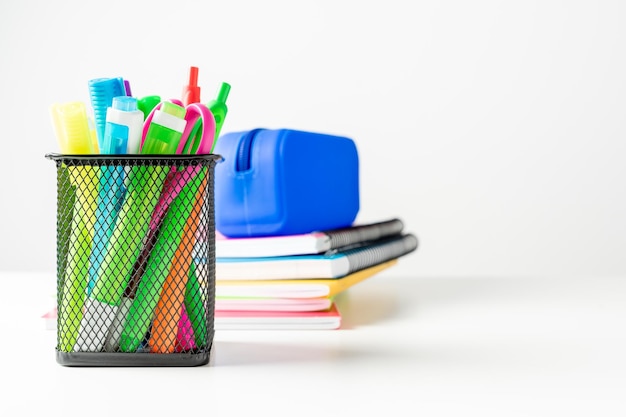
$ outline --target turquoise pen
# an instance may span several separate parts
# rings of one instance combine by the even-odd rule
[[[90,258],[89,281],[86,294],[90,295],[97,279],[100,266],[103,260],[108,241],[112,233],[123,196],[125,171],[123,166],[101,166],[100,171],[100,176],[98,200],[95,219],[96,223]],[[102,148],[99,151],[104,154],[117,154],[138,153],[140,144],[143,125],[143,113],[137,108],[137,99],[125,96],[113,98],[112,106],[107,110],[106,122]]]
[[[134,265],[138,258],[143,241],[148,232],[151,215],[158,200],[170,167],[158,165],[132,166],[126,182],[128,186],[125,199],[116,220],[95,285],[87,302],[78,339],[75,346],[75,351],[102,351],[111,325],[115,317]],[[185,108],[169,102],[164,102],[160,110],[155,111],[153,119],[147,129],[141,154],[167,154],[176,149],[186,125],[185,117]]]

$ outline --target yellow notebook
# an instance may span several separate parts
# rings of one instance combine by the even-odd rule
[[[352,286],[394,265],[398,262],[396,258],[353,273],[340,278],[322,279],[295,279],[261,280],[257,279],[251,280],[216,280],[216,300],[235,297],[256,298],[309,298],[332,297]]]

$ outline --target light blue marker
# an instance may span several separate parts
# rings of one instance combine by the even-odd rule
[[[100,170],[99,191],[95,219],[96,219],[94,235],[90,257],[89,280],[87,288],[87,295],[91,294],[97,280],[100,266],[104,258],[108,241],[112,233],[124,193],[124,187],[125,171],[123,166],[101,166]],[[141,138],[143,123],[143,113],[137,108],[137,98],[121,96],[113,98],[112,105],[107,111],[105,128],[101,153],[106,154],[117,154],[138,153]]]
[[[97,311],[94,315],[93,306],[90,296],[100,276],[100,268],[106,256],[108,244],[112,234],[125,194],[124,180],[126,176],[125,167],[118,165],[100,166],[99,189],[96,208],[94,232],[89,262],[86,309],[80,325],[74,351],[89,351],[98,350],[90,342],[94,332],[102,332],[107,329],[99,329],[94,322],[95,318],[99,317]],[[107,109],[104,133],[101,150],[102,154],[117,154],[138,153],[143,127],[143,113],[138,110],[136,98],[124,96],[113,97],[111,108]]]

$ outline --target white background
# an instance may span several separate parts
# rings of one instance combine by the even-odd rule
[[[269,415],[546,416],[624,416],[626,284],[626,4],[623,0],[425,1],[237,1],[77,1],[19,0],[0,4],[0,271],[0,347],[4,348],[3,377],[11,386],[0,402],[1,415],[17,415],[28,410],[55,415],[111,414],[110,406],[93,402],[93,393],[103,393],[125,414],[198,414],[198,403],[212,416]],[[52,102],[88,101],[87,82],[91,78],[120,76],[130,80],[135,96],[179,97],[191,66],[198,66],[204,102],[212,98],[222,80],[232,85],[224,132],[260,127],[297,129],[349,136],[357,143],[361,165],[361,208],[358,221],[400,217],[420,241],[420,248],[393,268],[341,294],[342,330],[323,332],[216,332],[213,367],[172,369],[68,368],[54,363],[54,332],[43,330],[41,315],[54,304],[56,172],[45,154],[58,151],[48,113]],[[167,395],[161,401],[136,401],[153,395],[155,386]],[[126,396],[115,380],[134,389]],[[183,384],[184,391],[171,391],[172,384]]]
[[[232,84],[224,132],[260,127],[300,129],[349,136],[357,143],[361,165],[361,208],[358,221],[400,216],[421,241],[419,251],[401,261],[394,273],[404,276],[623,276],[626,272],[626,200],[624,186],[626,147],[626,24],[626,4],[622,1],[383,1],[119,1],[22,1],[0,5],[0,114],[2,150],[0,269],[55,270],[55,169],[43,155],[58,151],[47,110],[53,102],[88,101],[87,82],[91,78],[120,76],[131,81],[134,96],[179,97],[191,66],[198,66],[204,102],[213,97],[221,80]]]

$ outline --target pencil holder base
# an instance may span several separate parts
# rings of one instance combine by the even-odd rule
[[[179,353],[168,355],[153,353],[140,354],[134,353],[100,352],[101,353],[79,352],[68,352],[56,351],[56,360],[58,364],[70,367],[175,367],[192,367],[205,365],[209,363],[212,346],[207,349],[197,353]]]

